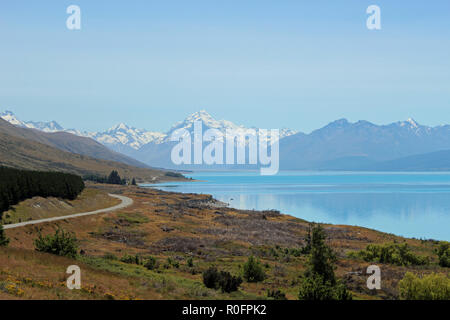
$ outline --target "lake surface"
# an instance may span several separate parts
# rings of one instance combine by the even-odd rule
[[[167,191],[211,194],[217,199],[227,203],[232,207],[240,209],[275,209],[287,214],[310,221],[363,226],[389,233],[409,237],[443,240],[450,241],[450,172],[442,173],[374,173],[342,172],[300,172],[286,171],[274,176],[260,176],[258,171],[250,172],[230,171],[226,172],[196,172],[187,176],[203,181],[165,183],[151,186]]]

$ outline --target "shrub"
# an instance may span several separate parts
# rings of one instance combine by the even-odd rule
[[[252,256],[248,257],[248,261],[244,264],[243,269],[243,275],[244,279],[248,282],[259,282],[264,280],[265,278],[265,274],[263,269],[259,262]]]
[[[442,267],[450,267],[450,243],[446,242],[442,242],[444,243],[441,243],[436,251],[439,259],[439,265]]]
[[[220,272],[219,281],[219,287],[221,288],[222,292],[231,293],[229,292],[237,291],[242,282],[242,281],[241,277],[232,276],[229,272],[222,271]]]
[[[187,260],[187,266],[190,268],[194,267],[193,258],[191,257],[190,256]]]
[[[360,258],[368,262],[375,262],[391,264],[402,266],[415,265],[424,265],[429,263],[428,258],[416,255],[410,249],[406,243],[402,244],[392,243],[379,245],[375,244],[371,244],[367,246],[365,250],[362,250],[358,252],[353,252],[348,255],[351,257],[355,257]]]
[[[143,263],[142,262],[140,256],[137,254],[133,256],[131,255],[126,254],[119,260],[122,262],[130,264],[135,264],[139,265]]]
[[[39,233],[39,237],[34,240],[35,248],[37,251],[50,253],[52,254],[74,258],[76,257],[78,249],[77,240],[74,234],[66,232],[63,230],[58,228],[53,236],[49,235],[42,237],[41,233]]]
[[[276,300],[287,300],[286,295],[282,292],[279,290],[268,290],[267,293],[267,297]]]
[[[7,246],[9,243],[9,239],[6,237],[2,224],[0,224],[0,246]]]
[[[325,281],[321,275],[317,274],[314,274],[303,278],[301,282],[301,286],[299,292],[299,299],[302,300],[351,300],[352,298],[351,294],[347,290],[344,284],[338,281],[334,284],[329,281]]]
[[[106,253],[103,257],[104,259],[111,260],[118,260],[118,257],[112,253]]]
[[[157,259],[151,256],[149,258],[148,256],[146,263],[145,262],[144,267],[148,269],[149,270],[153,270],[155,269],[157,265]]]
[[[217,289],[218,287],[219,282],[220,278],[220,274],[217,269],[218,268],[213,267],[209,267],[206,271],[203,272],[203,281],[204,285],[208,288]]]
[[[400,298],[404,300],[450,300],[450,280],[449,276],[442,274],[437,274],[433,273],[424,277],[420,278],[413,274],[414,273],[407,272],[404,277],[399,283],[399,290]]]
[[[167,264],[170,266],[172,266],[176,268],[179,268],[180,264],[179,266],[179,262],[169,257],[168,259],[167,257]]]
[[[229,272],[221,271],[220,272],[214,267],[209,267],[203,274],[203,282],[207,288],[220,289],[224,292],[231,293],[229,292],[237,291],[242,282],[241,277],[232,276]]]

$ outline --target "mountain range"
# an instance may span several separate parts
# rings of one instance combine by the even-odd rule
[[[173,180],[172,176],[166,175],[166,171],[154,169],[134,159],[111,150],[99,143],[89,138],[81,137],[65,132],[59,132],[51,133],[12,124],[0,118],[0,166],[5,166],[22,169],[49,171],[59,171],[72,173],[84,176],[94,175],[99,176],[106,176],[113,170],[117,170],[122,177],[129,179],[135,178],[139,181],[160,181]]]
[[[422,125],[411,119],[396,122],[386,125],[378,125],[363,120],[352,123],[345,119],[339,119],[308,134],[290,129],[280,129],[280,169],[292,170],[394,170],[398,171],[409,170],[448,170],[450,166],[450,124],[433,127]],[[103,132],[83,132],[73,129],[63,129],[57,122],[25,122],[20,120],[11,112],[3,112],[0,117],[17,126],[36,129],[46,132],[64,132],[94,139],[110,149],[151,166],[178,169],[211,168],[202,166],[176,166],[171,162],[170,154],[175,142],[170,142],[170,134],[181,127],[192,133],[194,121],[201,121],[204,129],[215,128],[223,132],[227,129],[247,129],[226,120],[217,120],[203,110],[190,115],[182,121],[176,123],[165,133],[135,128],[122,123]]]

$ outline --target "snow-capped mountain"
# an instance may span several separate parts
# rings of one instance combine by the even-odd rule
[[[103,132],[84,132],[74,129],[65,129],[55,121],[47,122],[36,122],[30,121],[26,122],[19,119],[10,111],[6,111],[0,114],[1,118],[15,125],[36,129],[47,132],[52,132],[63,131],[85,137],[89,137],[117,151],[123,152],[124,148],[128,147],[138,151],[143,146],[150,143],[157,144],[165,143],[170,141],[170,135],[177,129],[183,128],[191,132],[195,121],[201,121],[206,129],[211,128],[217,129],[224,132],[228,129],[236,130],[240,129],[243,130],[248,129],[241,125],[237,125],[227,120],[217,120],[204,110],[189,115],[186,119],[175,124],[165,133],[151,131],[143,129],[139,129],[126,125],[128,124],[121,123]],[[282,129],[280,132],[280,138],[295,134],[296,131],[289,129]]]
[[[64,131],[64,128],[60,126],[57,122],[53,121],[47,122],[37,122],[29,121],[25,122],[21,120],[18,119],[13,112],[9,111],[5,111],[5,112],[0,113],[0,118],[4,119],[12,124],[22,127],[35,129],[46,132],[53,132]]]
[[[203,126],[205,130],[210,129],[216,129],[224,133],[228,130],[237,131],[250,129],[254,129],[257,134],[258,129],[254,127],[248,128],[242,125],[237,125],[230,121],[224,120],[217,120],[212,117],[207,111],[201,110],[190,115],[183,121],[177,123],[168,131],[165,139],[160,142],[168,142],[170,139],[170,135],[175,131],[180,129],[184,129],[188,131],[188,132],[192,132],[194,128],[194,123],[198,121],[202,122]],[[283,138],[287,136],[292,135],[297,133],[297,131],[290,129],[285,128],[280,130],[279,131],[279,139]],[[268,138],[270,141],[270,136]]]
[[[136,150],[137,150],[144,145],[151,142],[159,143],[163,141],[167,134],[157,132],[147,131],[142,129],[138,129],[129,126],[123,123],[121,123],[103,132],[85,133],[83,135],[90,137],[105,145],[120,145],[128,146]]]
[[[411,118],[405,121],[400,121],[385,125],[379,125],[363,120],[351,122],[345,119],[336,120],[323,127],[308,134],[288,129],[280,129],[280,168],[284,169],[307,170],[363,170],[369,168],[375,171],[384,162],[422,154],[437,152],[444,150],[450,150],[450,125],[443,125],[433,127],[422,125]],[[94,139],[111,149],[152,166],[170,168],[178,168],[171,161],[171,153],[173,146],[178,143],[170,141],[171,134],[178,129],[184,129],[192,133],[195,121],[201,121],[203,132],[211,128],[224,132],[228,129],[236,130],[255,129],[242,126],[226,120],[217,120],[203,110],[190,115],[170,128],[167,132],[163,133],[134,128],[122,123],[102,132],[81,132],[75,129],[64,129],[55,122],[41,122],[23,121],[19,119],[10,111],[0,113],[0,117],[15,125],[50,132],[63,131]],[[436,170],[443,165],[430,166],[430,170]],[[427,164],[418,167],[426,169]]]

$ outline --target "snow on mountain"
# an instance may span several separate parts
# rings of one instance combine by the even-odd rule
[[[122,145],[138,150],[143,146],[150,143],[159,144],[165,143],[170,141],[170,136],[175,130],[183,128],[192,133],[195,121],[201,121],[206,129],[213,128],[225,133],[227,129],[236,130],[243,130],[250,129],[241,125],[237,125],[230,121],[224,120],[215,120],[205,109],[190,115],[183,121],[176,123],[167,133],[155,132],[131,127],[123,123],[121,123],[103,132],[84,132],[74,129],[65,129],[54,121],[48,122],[32,122],[34,121],[25,122],[18,119],[11,111],[7,111],[0,114],[1,118],[15,125],[36,129],[47,132],[52,132],[63,131],[77,135],[91,138],[105,145],[114,147]],[[289,129],[280,129],[280,138],[295,134],[296,131]]]
[[[207,111],[201,110],[190,115],[183,121],[177,123],[171,128],[167,134],[167,137],[162,141],[165,142],[169,141],[171,133],[176,130],[181,129],[185,129],[190,132],[194,129],[194,123],[197,121],[201,121],[206,129],[217,129],[223,133],[226,133],[227,130],[239,131],[240,130],[245,131],[249,129],[253,129],[258,133],[258,129],[254,127],[248,128],[242,125],[237,125],[230,121],[224,120],[217,120],[212,117]],[[287,136],[292,135],[297,133],[295,130],[289,129],[284,128],[279,131],[280,136],[279,137],[280,139]],[[270,136],[268,138],[270,141]]]
[[[9,111],[5,111],[5,112],[0,113],[0,118],[4,119],[5,120],[14,125],[27,128],[35,129],[46,132],[53,132],[64,131],[64,130],[58,123],[54,121],[46,122],[35,122],[31,121],[25,122],[20,120],[15,116],[13,112]]]
[[[0,118],[1,118],[10,123],[21,127],[27,127],[25,123],[17,118],[14,114],[13,112],[7,110],[4,112],[0,113]]]
[[[89,133],[86,135],[92,138],[103,144],[110,145],[114,145],[119,144],[126,145],[136,150],[137,150],[144,145],[151,142],[160,143],[167,135],[163,133],[148,131],[127,126],[125,123],[121,123],[117,125],[104,132],[99,132]]]
[[[60,126],[57,122],[53,121],[47,122],[36,122],[28,121],[30,122],[26,122],[26,126],[29,128],[37,129],[46,132],[53,132],[64,131],[64,128]]]

